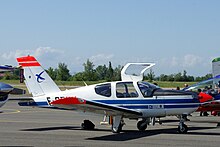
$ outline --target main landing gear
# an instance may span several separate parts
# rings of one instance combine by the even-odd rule
[[[120,133],[122,130],[122,128],[125,124],[123,119],[122,116],[114,116],[113,119],[112,128],[112,132],[115,133]]]
[[[184,118],[188,115],[181,115],[180,118],[180,120],[178,128],[178,133],[184,134],[187,133],[188,129],[187,125],[183,123],[185,122],[183,121],[187,120]]]
[[[137,127],[139,131],[143,131],[146,130],[148,125],[154,126],[156,122],[156,117],[149,117],[147,118],[142,118],[142,120],[138,121],[137,126]]]
[[[143,119],[139,121],[138,120],[137,127],[139,131],[143,131],[146,130],[147,126],[149,122],[148,123],[147,119]]]
[[[148,125],[155,125],[155,117],[151,117],[153,118],[142,118],[142,120],[138,121],[137,126],[138,130],[140,131],[144,131],[146,130]],[[181,115],[177,117],[180,119],[180,120],[178,128],[178,133],[182,134],[187,133],[188,129],[187,125],[183,123],[186,121],[186,116],[188,115]]]
[[[95,126],[90,120],[83,120],[85,121],[81,124],[81,128],[85,130],[94,130]]]
[[[125,124],[123,119],[122,116],[113,116],[112,131],[114,133],[120,133],[122,130],[122,128]],[[90,120],[84,120],[82,124],[81,123],[81,128],[85,130],[94,130],[95,126]]]

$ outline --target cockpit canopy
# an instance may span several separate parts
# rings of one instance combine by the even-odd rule
[[[174,90],[166,90],[162,89],[158,86],[147,82],[142,81],[136,82],[129,81],[123,82],[125,81],[122,81],[118,82],[108,83],[100,84],[95,86],[95,93],[102,96],[107,97],[113,97],[111,96],[118,98],[139,98],[137,97],[149,98],[154,96],[158,96],[181,95],[190,95],[193,93],[191,92],[180,91]]]
[[[122,82],[116,82],[115,89],[114,89],[117,98],[127,98],[131,97],[136,98],[134,97],[139,97],[138,91],[140,91],[144,98],[145,97],[149,97],[153,96],[153,92],[157,89],[161,89],[159,87],[153,84],[146,82],[141,81],[139,82],[126,82],[120,81]],[[106,83],[102,84],[95,86],[95,90],[96,94],[107,97],[111,97],[112,95],[112,87],[111,83]],[[138,86],[135,86],[136,85]]]

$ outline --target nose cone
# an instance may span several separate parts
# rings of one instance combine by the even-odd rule
[[[11,85],[3,83],[0,82],[0,93],[8,93],[12,91],[13,89],[13,87]]]

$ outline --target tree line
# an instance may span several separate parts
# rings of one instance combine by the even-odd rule
[[[99,66],[95,68],[95,65],[89,59],[83,64],[84,68],[84,71],[76,73],[72,75],[71,75],[67,66],[65,63],[59,63],[57,68],[53,69],[51,66],[47,71],[47,72],[51,77],[53,80],[66,81],[97,81],[101,80],[110,81],[116,81],[121,79],[120,74],[121,70],[121,66],[119,66],[115,68],[113,68],[111,62],[109,62],[108,66],[104,65],[99,65]]]
[[[209,79],[210,78],[212,78],[212,74],[210,73],[211,74],[207,74],[204,76],[200,76],[196,77],[188,75],[187,74],[186,70],[183,71],[183,73],[179,72],[179,73],[167,75],[166,74],[162,74],[159,76],[157,78],[152,70],[151,68],[150,71],[145,77],[144,75],[144,80],[153,81],[166,81],[175,82],[173,81],[180,82],[197,82]]]
[[[117,81],[121,80],[121,72],[122,66],[120,66],[120,65],[115,68],[112,67],[112,63],[110,61],[108,65],[100,65],[95,68],[95,64],[88,59],[87,60],[83,65],[84,69],[84,71],[76,73],[72,75],[71,76],[70,71],[65,63],[59,63],[57,68],[54,68],[50,67],[46,70],[49,75],[53,80],[62,81],[101,81],[99,80],[106,81]],[[195,81],[197,82],[208,79],[212,77],[212,74],[208,74],[204,76],[198,77],[187,75],[187,73],[185,69],[182,74],[181,72],[175,74],[165,75],[167,74],[162,74],[159,76],[155,76],[155,74],[151,68],[150,71],[144,76],[144,80],[150,81],[172,81],[170,82],[177,81],[191,82]],[[11,80],[18,80],[19,78],[19,69],[17,69],[12,72],[8,72],[4,73],[4,76],[0,76],[0,79]]]

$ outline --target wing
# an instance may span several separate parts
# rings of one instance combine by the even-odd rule
[[[107,104],[94,101],[88,100],[83,99],[75,97],[69,97],[65,98],[53,101],[51,104],[52,105],[59,108],[71,110],[76,110],[74,109],[80,110],[86,112],[90,112],[112,116],[121,115],[125,117],[132,118],[136,118],[142,116],[142,113],[140,112],[125,108],[116,106],[108,105]]]

